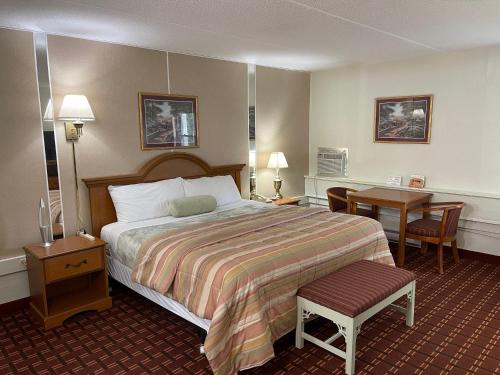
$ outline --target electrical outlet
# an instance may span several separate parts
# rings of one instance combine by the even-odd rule
[[[69,141],[77,141],[78,139],[77,129],[76,128],[72,122],[65,122],[65,130],[66,140]]]

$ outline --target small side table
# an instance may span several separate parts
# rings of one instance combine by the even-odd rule
[[[112,300],[109,296],[108,281],[104,248],[106,243],[99,239],[92,241],[76,236],[56,240],[51,246],[46,248],[36,244],[25,246],[28,273],[31,297],[30,308],[46,330],[61,325],[64,320],[78,313],[89,310],[101,311],[112,307]]]
[[[293,205],[298,206],[301,199],[299,198],[284,196],[283,198],[276,200],[272,201],[272,204],[280,206],[285,205]]]

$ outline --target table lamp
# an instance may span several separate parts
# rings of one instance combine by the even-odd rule
[[[271,199],[275,200],[283,198],[282,194],[280,193],[280,189],[282,185],[282,180],[279,174],[279,168],[288,168],[287,162],[283,152],[271,152],[268,163],[267,168],[272,168],[276,170],[275,178],[273,182],[276,193]]]

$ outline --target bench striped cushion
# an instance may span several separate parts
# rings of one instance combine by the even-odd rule
[[[312,282],[306,285],[299,290],[298,295],[308,300],[329,308],[335,311],[350,317],[354,317],[386,298],[412,281],[416,278],[415,274],[406,270],[366,260],[362,260],[348,265],[339,270]]]

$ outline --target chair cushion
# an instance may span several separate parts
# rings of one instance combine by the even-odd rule
[[[344,267],[337,271],[316,280],[306,285],[299,290],[298,295],[308,300],[326,307],[340,313],[351,317],[355,317],[389,296],[415,279],[415,274],[409,271],[391,266],[366,260],[356,262]]]
[[[428,219],[418,219],[407,224],[406,232],[412,234],[428,237],[439,237],[440,228],[441,226],[441,222],[436,220]]]

